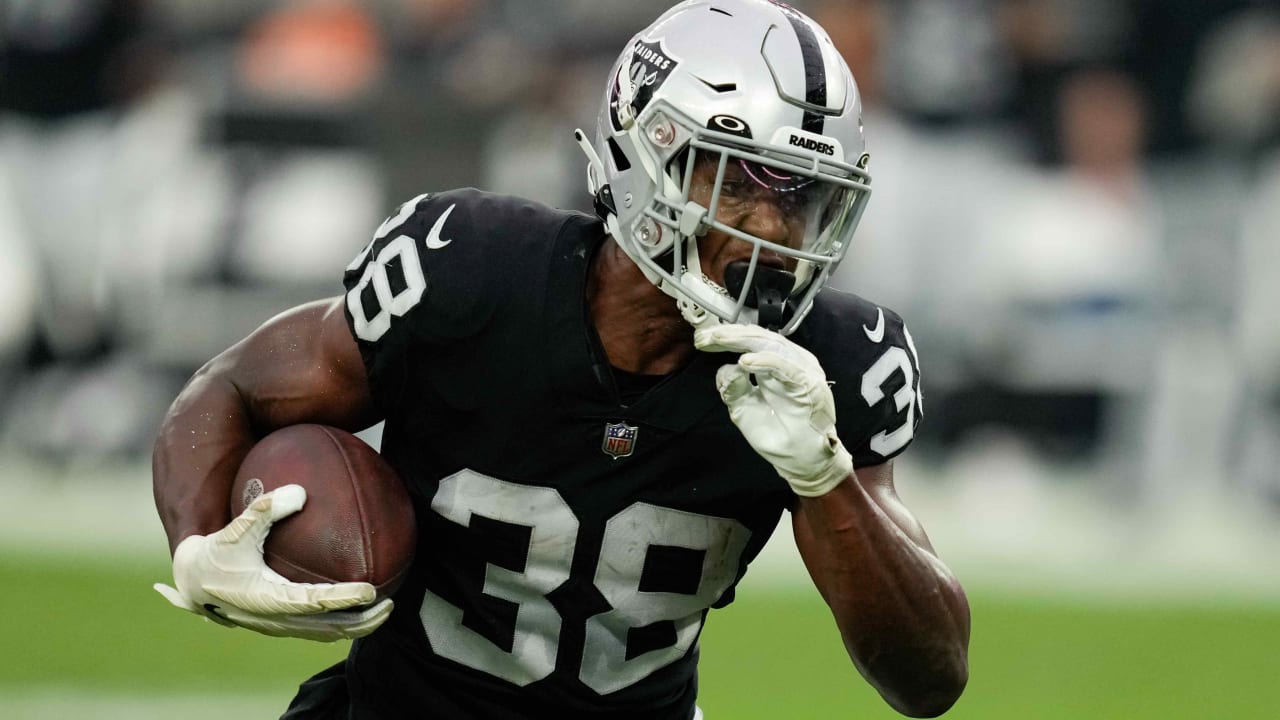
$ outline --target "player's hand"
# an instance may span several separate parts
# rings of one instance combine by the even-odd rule
[[[268,567],[263,557],[263,545],[273,523],[301,509],[307,497],[304,489],[297,485],[288,485],[262,495],[220,531],[207,535],[195,535],[185,538],[175,550],[173,562],[175,588],[158,583],[153,587],[175,606],[227,626],[244,627],[267,635],[293,637],[328,642],[367,635],[385,621],[393,608],[389,598],[367,608],[375,599],[375,588],[367,583],[308,584],[289,581]]]
[[[799,496],[816,497],[828,492],[852,473],[852,458],[836,434],[834,400],[821,365],[811,353],[777,333],[758,326],[731,324],[720,324],[695,331],[695,345],[703,351],[743,353],[737,363],[722,366],[717,373],[717,387],[733,421],[753,448],[772,465]]]

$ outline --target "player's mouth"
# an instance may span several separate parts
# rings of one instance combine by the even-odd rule
[[[719,283],[730,297],[736,298],[743,288],[749,275],[751,275],[753,288],[761,286],[775,288],[785,294],[789,293],[794,284],[795,276],[787,267],[781,257],[774,254],[767,260],[762,254],[753,273],[749,259],[734,260],[726,264],[723,272],[724,282]],[[754,306],[754,301],[750,301],[749,305]]]
[[[781,270],[789,270],[787,259],[780,254],[773,250],[761,249],[757,261],[757,266],[762,267],[771,268]],[[751,252],[746,252],[741,255],[736,257],[732,257],[723,263],[722,271],[737,263],[741,263],[749,265],[751,260]]]
[[[757,262],[759,266],[767,267],[782,270],[788,269],[786,260],[781,255],[776,252],[768,250],[762,250],[759,255]]]
[[[706,279],[712,281],[714,287],[724,294],[732,296],[731,292],[726,291],[727,279],[731,276],[744,277],[750,266],[751,256],[748,254],[741,257],[733,258],[724,263],[719,274],[720,278],[714,278],[704,275]],[[762,269],[787,272],[791,272],[785,259],[778,253],[762,249],[757,261],[757,273]]]

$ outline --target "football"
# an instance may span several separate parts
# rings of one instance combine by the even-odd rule
[[[230,508],[233,518],[261,494],[288,484],[302,485],[308,494],[302,510],[279,521],[271,529],[264,543],[266,565],[290,580],[309,583],[368,582],[376,587],[379,599],[392,594],[407,572],[416,546],[416,527],[411,500],[402,482],[390,465],[370,446],[349,432],[318,424],[302,424],[279,429],[260,440],[248,453],[238,470],[231,493]]]

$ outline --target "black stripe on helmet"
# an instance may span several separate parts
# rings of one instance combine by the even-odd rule
[[[806,103],[812,106],[825,107],[827,103],[826,71],[822,53],[818,38],[812,28],[796,10],[784,4],[774,2],[788,19],[799,41],[805,73]],[[824,115],[806,109],[803,116],[802,129],[822,135],[824,128]]]

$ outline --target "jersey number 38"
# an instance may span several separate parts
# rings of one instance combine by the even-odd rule
[[[636,501],[607,521],[592,582],[611,608],[587,619],[579,676],[582,683],[603,695],[625,688],[684,656],[698,637],[705,611],[730,587],[737,575],[740,559],[752,533],[736,520],[695,514]],[[499,522],[528,532],[521,541],[523,562],[487,562],[482,594],[515,606],[514,631],[506,648],[464,624],[464,610],[428,589],[419,614],[435,653],[461,664],[522,686],[541,680],[555,671],[563,620],[548,596],[568,580],[578,537],[579,520],[555,488],[522,485],[463,470],[442,480],[431,505],[443,518],[467,528],[476,522]],[[646,587],[644,567],[652,554],[659,558],[681,557],[699,560],[683,587]],[[656,637],[665,639],[639,653],[628,645]]]

